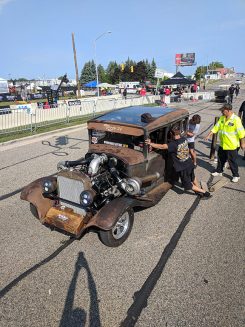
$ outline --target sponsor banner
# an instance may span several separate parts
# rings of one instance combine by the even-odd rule
[[[0,93],[9,93],[8,82],[4,80],[0,80]]]
[[[31,98],[34,99],[42,99],[46,98],[46,95],[41,93],[37,93],[35,94],[31,94]]]
[[[21,105],[16,105],[16,109],[20,110],[23,111],[21,110],[26,110],[27,113],[30,114],[32,113],[32,108],[31,104],[19,104]]]
[[[0,94],[0,101],[14,101],[18,100],[16,101],[21,101],[22,99],[20,95],[3,94],[2,94]]]
[[[81,105],[81,101],[79,100],[69,100],[68,103],[69,106],[80,105]]]
[[[157,68],[155,72],[155,73],[154,77],[157,78],[163,78],[165,73],[165,71],[161,69]]]
[[[13,95],[0,94],[0,101],[15,101],[17,98],[17,96]]]
[[[176,54],[175,57],[175,64],[178,66],[190,66],[195,65],[195,53],[187,53],[183,54]]]

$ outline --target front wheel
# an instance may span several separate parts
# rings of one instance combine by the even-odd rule
[[[110,247],[116,247],[121,245],[128,237],[131,231],[133,225],[134,219],[134,212],[132,208],[127,208],[121,215],[118,219],[115,225],[112,229],[107,231],[101,230],[99,232],[99,237],[102,243],[107,246]]]

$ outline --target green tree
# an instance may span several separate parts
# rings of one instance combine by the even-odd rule
[[[119,82],[119,74],[120,70],[118,64],[117,65],[116,61],[111,61],[108,65],[106,70],[107,78],[108,83],[115,84]]]
[[[21,77],[23,78],[19,78],[15,80],[19,82],[24,82],[28,81],[28,79]]]
[[[152,83],[156,83],[156,78],[154,77],[155,75],[156,68],[157,68],[154,58],[153,58],[150,66],[149,79]]]
[[[109,82],[108,81],[108,80],[106,72],[103,66],[102,65],[98,65],[98,75],[99,83]]]
[[[195,73],[195,79],[198,80],[202,80],[200,79],[205,77],[204,76],[207,72],[207,66],[198,66]]]
[[[96,70],[94,60],[93,60],[84,64],[84,66],[81,73],[80,80],[81,84],[88,83],[89,81],[96,80]]]
[[[134,76],[136,81],[139,81],[141,83],[145,83],[147,74],[146,65],[144,61],[139,61],[136,65],[135,76]]]
[[[136,79],[135,80],[136,71],[137,67],[136,62],[129,58],[124,63],[124,69],[125,70],[121,71],[121,66],[120,69],[120,75],[119,77],[121,81],[135,81]],[[133,72],[131,71],[131,67],[133,67]]]
[[[151,65],[147,59],[145,60],[144,61],[146,69],[146,79],[147,81],[151,81],[152,77]]]
[[[214,62],[212,62],[208,65],[209,69],[215,70],[217,68],[224,68],[224,67],[223,63],[216,61]]]
[[[121,73],[120,68],[118,65],[113,71],[112,75],[110,76],[111,80],[110,80],[112,84],[118,84],[121,79]]]

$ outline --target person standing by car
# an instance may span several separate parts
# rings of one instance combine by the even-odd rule
[[[196,114],[197,115],[193,115],[193,116],[189,122],[189,124],[187,134],[187,138],[189,150],[193,163],[195,168],[197,167],[197,163],[195,147],[195,139],[198,133],[199,132],[201,119],[200,115]]]
[[[233,83],[228,90],[229,97],[229,101],[232,105],[233,99],[235,88]]]
[[[204,139],[207,140],[214,134],[219,133],[220,141],[220,145],[218,151],[218,165],[216,171],[212,173],[212,176],[222,176],[225,163],[228,161],[233,177],[231,181],[235,183],[238,182],[240,178],[238,170],[238,166],[237,162],[238,152],[237,150],[240,146],[240,140],[245,137],[245,131],[242,124],[241,120],[238,116],[233,113],[231,104],[225,104],[221,109],[222,115],[216,124],[213,128]],[[244,151],[244,146],[242,146]]]
[[[167,86],[165,89],[164,93],[165,93],[164,101],[167,105],[168,104],[170,103],[170,99],[171,91],[169,87]]]
[[[244,129],[245,127],[245,101],[243,101],[241,105],[239,110],[238,115],[241,119]],[[244,153],[243,160],[245,160],[245,150]]]
[[[180,128],[176,127],[171,129],[170,133],[174,139],[167,144],[162,144],[152,143],[150,139],[148,139],[144,142],[153,148],[167,150],[171,157],[173,161],[173,165],[174,169],[177,174],[178,180],[180,177],[182,184],[183,188],[187,191],[188,190],[192,190],[198,195],[202,198],[207,198],[211,197],[210,193],[205,191],[199,187],[198,182],[195,176],[194,171],[194,166],[190,157],[187,139],[181,136]]]
[[[168,86],[166,87],[164,92],[166,96],[170,96],[171,92],[170,88]]]
[[[125,87],[123,91],[123,96],[126,101],[127,98],[127,88]]]
[[[236,98],[238,96],[240,89],[240,88],[238,84],[236,84],[235,89]]]
[[[146,96],[146,90],[144,86],[143,86],[140,91],[140,95],[142,96]]]

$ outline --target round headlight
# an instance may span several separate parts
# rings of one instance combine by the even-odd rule
[[[95,194],[92,190],[87,190],[83,191],[80,195],[80,203],[84,206],[86,207],[91,205],[93,203]]]
[[[44,180],[43,187],[44,192],[49,193],[53,193],[51,192],[55,191],[56,186],[54,185],[52,181],[48,180],[46,180],[45,182]]]

